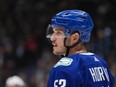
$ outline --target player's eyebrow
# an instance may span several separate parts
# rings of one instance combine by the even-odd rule
[[[61,28],[54,28],[53,31],[60,31],[64,32],[65,31]]]

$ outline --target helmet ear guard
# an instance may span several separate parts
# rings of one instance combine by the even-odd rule
[[[80,32],[80,40],[83,42],[89,42],[91,34],[91,32],[89,31],[85,31],[87,32]]]

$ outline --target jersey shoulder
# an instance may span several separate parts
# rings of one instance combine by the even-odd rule
[[[99,65],[103,64],[101,65],[107,65],[106,61],[104,59],[97,55],[93,53],[87,52],[89,53],[79,53],[78,58],[79,56],[80,61],[79,59],[80,63],[81,64],[82,64],[86,66],[89,65],[94,65],[101,64]]]
[[[61,68],[69,70],[69,69],[72,70],[70,69],[74,70],[76,69],[77,72],[78,70],[77,69],[81,68],[83,66],[93,63],[94,59],[93,58],[94,54],[92,53],[80,53],[76,54],[69,56],[61,58],[54,66],[54,68],[58,68],[63,69]],[[100,61],[96,58],[95,57],[96,61]]]

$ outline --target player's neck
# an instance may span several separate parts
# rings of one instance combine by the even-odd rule
[[[70,49],[69,55],[72,55],[78,53],[86,53],[87,51],[84,45],[83,44],[79,44],[79,45],[75,47]]]

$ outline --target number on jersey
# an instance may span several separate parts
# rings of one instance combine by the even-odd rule
[[[59,80],[55,80],[54,83],[54,87],[58,87],[58,86],[62,87],[66,87],[66,80],[65,79],[61,79]]]

